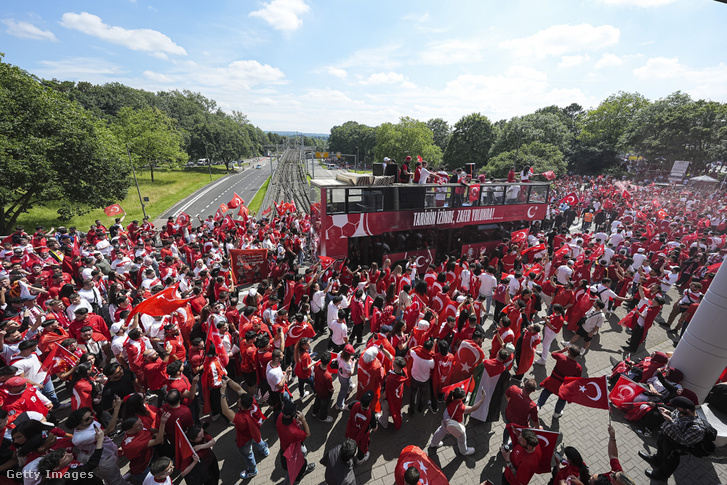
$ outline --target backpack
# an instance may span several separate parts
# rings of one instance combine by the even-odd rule
[[[727,414],[727,385],[718,385],[720,384],[714,386],[708,395],[705,399],[705,402],[709,404],[711,409]]]
[[[697,457],[706,457],[710,455],[714,452],[716,447],[714,442],[717,436],[717,430],[705,421],[700,419],[705,429],[704,435],[701,441],[688,449],[689,453]]]

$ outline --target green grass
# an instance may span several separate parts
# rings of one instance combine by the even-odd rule
[[[155,169],[155,182],[151,183],[150,171],[136,172],[142,197],[148,197],[149,201],[145,202],[147,215],[153,220],[161,215],[173,205],[211,182],[208,167],[194,167],[177,170],[159,168]],[[96,209],[87,214],[73,218],[67,221],[59,221],[57,211],[62,206],[62,201],[54,201],[43,207],[36,207],[19,217],[17,224],[24,226],[27,232],[34,232],[36,226],[41,225],[48,229],[62,225],[67,227],[75,226],[80,230],[86,231],[97,218],[108,227],[114,220],[105,215],[102,209]],[[132,182],[126,198],[118,203],[127,213],[125,223],[129,223],[134,219],[140,220],[144,217],[136,187]],[[213,182],[226,174],[225,166],[211,166]]]
[[[266,180],[256,193],[252,200],[248,205],[248,208],[251,213],[257,214],[260,210],[271,179],[269,176]]]

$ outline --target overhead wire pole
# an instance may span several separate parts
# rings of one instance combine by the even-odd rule
[[[143,201],[135,171],[135,166],[134,168],[133,162],[130,155],[130,150],[128,144],[126,144],[127,152],[127,154],[129,159],[133,174],[137,190],[140,202],[144,217],[146,219],[147,215],[145,211],[145,205]]]

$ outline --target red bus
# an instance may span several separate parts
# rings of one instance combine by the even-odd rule
[[[320,212],[316,221],[319,225],[321,255],[340,259],[348,257],[352,267],[390,259],[393,263],[415,255],[419,271],[424,271],[430,263],[437,263],[447,256],[479,258],[480,253],[489,253],[513,231],[527,227],[534,221],[545,219],[550,182],[509,183],[499,182],[481,184],[478,195],[475,188],[457,184],[392,184],[384,186],[372,185],[361,186],[331,179],[320,179],[312,181],[320,190]]]

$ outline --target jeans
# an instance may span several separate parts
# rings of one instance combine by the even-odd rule
[[[422,413],[425,405],[429,400],[429,380],[421,382],[413,378],[412,377],[411,382],[410,394],[409,411],[412,415],[415,411],[415,403],[416,401],[417,412]]]
[[[43,386],[42,393],[50,400],[54,407],[58,406],[60,403],[56,395],[55,389],[52,381],[49,377],[47,381]]]
[[[340,391],[338,397],[336,401],[336,406],[343,407],[346,398],[350,387],[350,377],[342,377],[339,373],[338,378],[341,386]]]
[[[258,443],[251,439],[247,443],[240,447],[238,447],[238,451],[245,461],[245,470],[250,473],[257,472],[257,467],[255,457],[253,451],[253,446],[261,455],[267,456],[269,452],[267,443],[263,440]]]
[[[328,414],[331,398],[319,398],[317,395],[312,406],[312,414],[322,421],[328,419]]]
[[[310,376],[306,379],[304,379],[298,378],[298,388],[300,395],[301,399],[303,398],[303,394],[305,389],[305,384],[307,383],[314,391],[315,389],[314,384],[314,380],[313,376]]]
[[[552,392],[547,389],[543,389],[539,397],[538,402],[538,406],[542,408],[545,403]],[[566,401],[558,397],[555,407],[555,414],[561,413],[566,403]]]
[[[485,313],[489,315],[491,306],[493,299],[493,295],[485,295]]]

